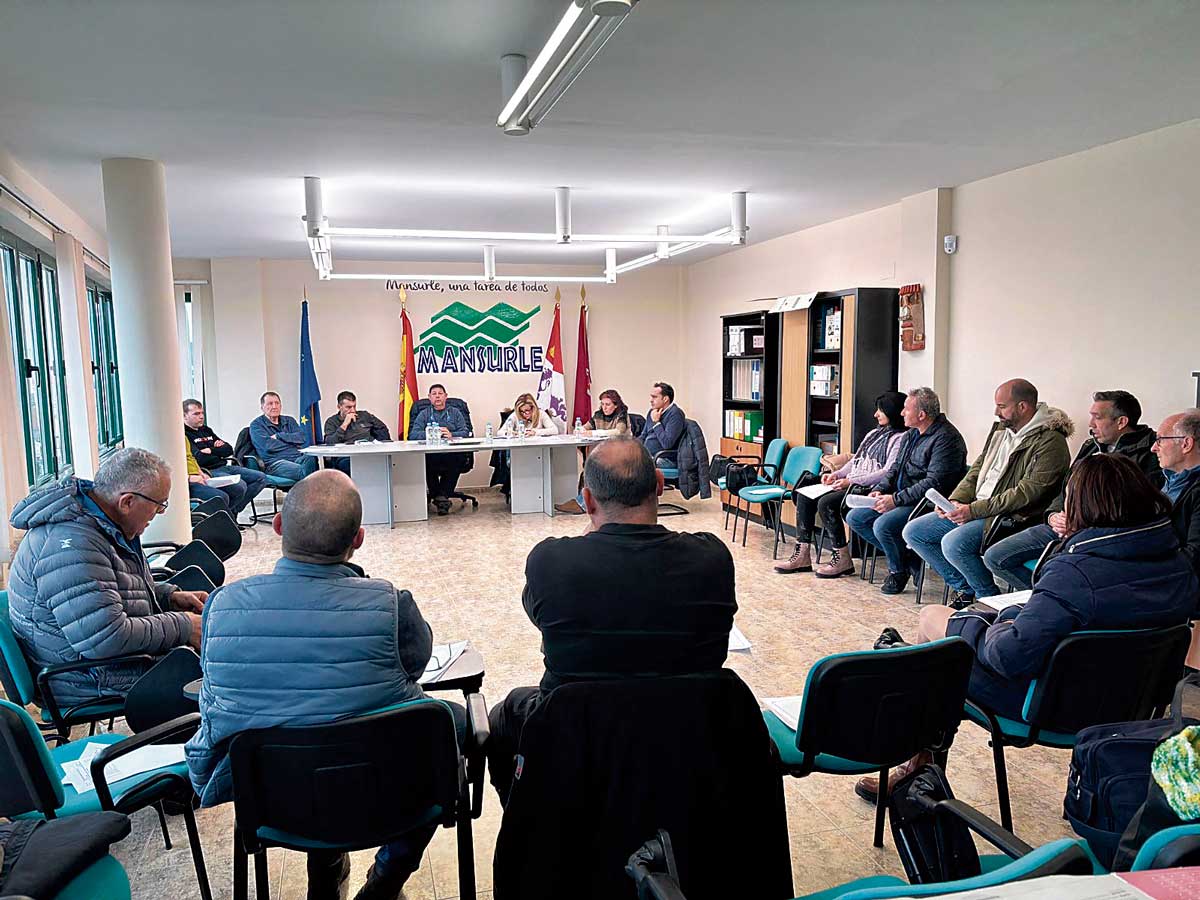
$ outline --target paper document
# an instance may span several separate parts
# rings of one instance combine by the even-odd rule
[[[439,681],[469,646],[469,641],[459,641],[446,644],[438,644],[434,645],[430,659],[423,674],[419,680],[419,684],[430,684]]]
[[[164,767],[184,763],[184,744],[167,744],[142,747],[117,759],[105,767],[104,778],[110,786],[121,780]],[[61,764],[64,774],[63,781],[81,794],[95,789],[89,766],[94,758],[109,745],[93,744],[88,745],[78,759]]]
[[[239,474],[213,476],[208,479],[207,486],[214,488],[219,488],[239,483],[242,480]]]
[[[845,500],[847,508],[874,508],[877,498],[872,498],[868,496],[860,494],[847,494]]]
[[[948,499],[934,488],[931,488],[926,491],[925,496],[936,507],[943,512],[948,513],[953,512],[954,506]]]
[[[797,730],[802,703],[802,696],[791,696],[780,698],[767,698],[762,701],[770,711],[774,713],[779,719],[793,731]]]
[[[730,631],[728,642],[728,651],[749,651],[751,648],[751,643],[735,624]]]
[[[1025,590],[1023,591],[1015,591],[1010,593],[981,598],[977,598],[977,602],[982,603],[999,611],[1013,605],[1024,605],[1030,598],[1032,594],[1032,590]]]
[[[816,500],[834,489],[830,486],[825,484],[817,483],[799,489],[798,493],[810,499]]]
[[[454,445],[470,445],[483,444],[485,438],[467,437],[460,438],[456,437],[451,439],[450,443]]]
[[[1146,893],[1124,882],[1118,875],[1109,874],[1099,876],[1057,875],[1012,882],[997,886],[953,893],[954,900],[1146,900],[1150,898],[1169,898],[1171,894]],[[904,895],[896,895],[899,900],[905,900]],[[1192,897],[1191,893],[1183,896]]]

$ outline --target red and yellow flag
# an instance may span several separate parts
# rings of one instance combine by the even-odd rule
[[[402,309],[401,317],[402,327],[402,341],[399,386],[399,411],[397,435],[403,440],[409,440],[411,412],[419,393],[417,382],[412,327],[406,311],[406,293],[402,288],[400,294]]]

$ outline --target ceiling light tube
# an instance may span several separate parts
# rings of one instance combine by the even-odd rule
[[[552,110],[624,21],[625,17],[593,19],[592,25],[598,20],[601,25],[589,28],[586,36],[590,42],[581,49],[572,48],[572,53],[556,71],[555,75],[518,116],[518,120],[532,128],[538,126]]]
[[[530,117],[531,110],[535,108],[551,87],[555,86],[564,70],[571,64],[573,75],[569,76],[572,82],[600,48],[589,45],[586,52],[580,54],[580,48],[587,43],[603,20],[591,15],[582,31],[571,46],[562,56],[554,70],[544,80],[541,87],[520,112],[514,116],[513,121],[533,127]],[[564,88],[556,88],[556,93],[546,100],[550,106],[564,92]],[[582,59],[584,64],[575,72],[575,66]]]
[[[391,272],[393,273],[333,273],[328,276],[328,280],[386,280],[413,281],[479,281],[484,279],[480,274],[416,274]],[[516,274],[505,276],[497,276],[500,281],[541,281],[565,283],[606,283],[606,276],[568,276],[548,274]]]
[[[604,243],[608,245],[627,244],[659,244],[662,239],[660,233],[650,234],[599,234],[586,233],[572,235],[572,243]],[[671,239],[679,242],[686,241],[707,244],[728,244],[732,242],[732,235],[727,227],[715,232],[699,234],[670,235]]]
[[[560,21],[526,73],[520,84],[506,103],[497,119],[497,127],[505,127],[525,97],[529,94],[537,80],[569,33],[582,13],[582,8],[572,0]]]
[[[325,233],[332,236],[363,238],[389,238],[412,239],[420,238],[487,241],[555,242],[558,238],[554,233],[423,229],[366,228],[330,226],[325,229]]]

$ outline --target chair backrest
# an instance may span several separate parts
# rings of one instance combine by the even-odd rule
[[[1191,867],[1200,865],[1200,824],[1187,824],[1164,829],[1155,833],[1149,837],[1139,850],[1130,870],[1139,871],[1164,868]]]
[[[220,586],[224,583],[225,575],[225,569],[221,560],[206,544],[203,540],[194,539],[170,557],[164,567],[174,572],[180,572],[190,566],[196,566],[200,568],[214,585]]]
[[[820,461],[822,453],[819,448],[807,446],[792,447],[789,451],[780,477],[780,481],[790,486],[796,484],[805,473],[816,474],[820,471]]]
[[[834,654],[821,659],[810,669],[804,692],[795,746],[804,753],[805,765],[811,765],[819,753],[881,768],[898,765],[923,749],[940,745],[953,734],[961,720],[974,653],[966,642],[954,636],[922,645]]]
[[[468,428],[473,435],[473,427],[469,407],[467,403],[463,399],[455,397],[447,397],[447,406],[457,408],[464,417]],[[422,398],[415,401],[411,414],[414,419],[421,412],[432,405],[428,398]],[[423,435],[417,437],[423,438]]]
[[[35,684],[34,675],[12,628],[11,624],[7,591],[0,592],[0,682],[8,698],[19,702],[22,706],[32,704],[35,699]]]
[[[632,437],[639,437],[645,428],[646,419],[643,415],[630,412],[628,415],[630,426],[630,432]]]
[[[214,496],[202,501],[194,501],[195,505],[191,507],[192,516],[207,517],[221,510],[228,508],[228,502],[221,496]]]
[[[1044,674],[1032,683],[1024,706],[1024,717],[1030,724],[1049,731],[1071,734],[1089,726],[1113,722],[1145,720],[1171,702],[1190,642],[1190,628],[1185,624],[1162,628],[1133,630],[1079,632],[1062,639],[1054,650]]]
[[[260,467],[250,435],[250,430],[248,426],[241,429],[235,442],[233,455],[236,462],[248,468],[258,470]]]
[[[788,451],[788,443],[786,439],[776,438],[769,443],[762,461],[762,474],[759,478],[759,482],[773,484],[778,482],[783,468],[784,458]]]
[[[231,558],[240,550],[242,543],[242,536],[231,514],[225,510],[217,510],[192,527],[192,539],[202,541],[222,562]]]
[[[453,824],[459,796],[459,756],[453,715],[443,701],[422,698],[382,711],[319,725],[278,727],[242,732],[231,741],[230,756],[236,821],[248,853],[268,844],[303,849],[318,844],[352,850],[383,845],[416,827],[436,823]]]
[[[185,591],[200,591],[213,592],[217,587],[198,566],[192,565],[174,573],[164,580],[175,585]]]
[[[47,815],[64,803],[63,788],[45,742],[32,719],[24,709],[6,700],[0,700],[0,817],[12,817],[34,811]]]

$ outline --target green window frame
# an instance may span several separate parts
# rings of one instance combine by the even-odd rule
[[[96,404],[99,448],[102,456],[119,446],[123,441],[123,414],[120,397],[119,368],[117,358],[112,293],[99,285],[88,283],[87,290],[92,356],[91,366]]]
[[[73,460],[68,418],[64,359],[56,273],[52,259],[11,235],[0,233],[0,260],[3,266],[14,358],[13,363],[18,379],[21,410],[23,415],[28,480],[31,487],[37,487],[70,474]]]

